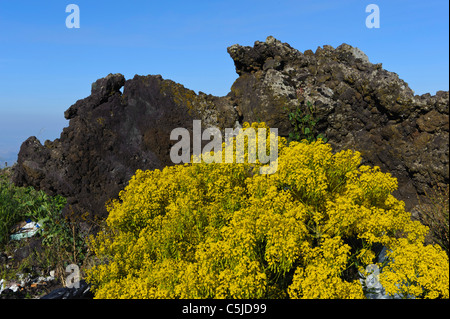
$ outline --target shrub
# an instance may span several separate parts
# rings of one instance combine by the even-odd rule
[[[106,229],[93,238],[91,246],[95,254],[104,262],[88,270],[88,281],[92,284],[97,298],[364,298],[364,292],[359,280],[358,271],[364,272],[366,266],[375,262],[383,245],[392,251],[392,260],[383,270],[383,279],[390,280],[386,288],[389,294],[394,294],[406,284],[405,277],[416,287],[410,291],[417,297],[448,297],[448,257],[438,246],[422,246],[427,228],[417,221],[412,221],[402,202],[393,197],[391,193],[397,188],[397,181],[388,173],[382,173],[378,167],[360,166],[360,153],[348,150],[333,154],[330,146],[319,139],[311,144],[306,141],[286,143],[285,139],[279,138],[278,172],[270,175],[259,175],[259,163],[226,164],[204,163],[179,165],[152,171],[137,171],[119,197],[106,205],[109,212]]]
[[[31,219],[35,221],[51,221],[61,210],[65,206],[66,202],[65,198],[58,196],[53,197],[49,196],[42,191],[38,191],[31,187],[16,187],[9,179],[9,169],[2,169],[0,172],[0,247],[8,241],[12,226],[27,219]]]

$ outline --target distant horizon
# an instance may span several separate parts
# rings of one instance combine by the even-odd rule
[[[448,1],[438,0],[421,1],[403,0],[394,1],[324,0],[280,1],[275,4],[268,0],[228,1],[172,1],[168,3],[138,0],[129,3],[101,0],[94,1],[80,0],[64,2],[53,0],[39,1],[20,0],[0,3],[0,28],[6,32],[0,33],[0,71],[3,75],[0,80],[0,168],[7,162],[10,167],[16,160],[21,145],[29,136],[36,136],[42,143],[59,138],[61,131],[70,124],[64,117],[64,111],[77,101],[90,95],[91,83],[112,73],[122,73],[128,80],[136,75],[160,74],[164,79],[170,79],[196,92],[200,91],[217,96],[226,96],[237,77],[233,61],[225,49],[234,44],[253,46],[254,41],[263,41],[270,35],[300,51],[331,45],[335,48],[344,43],[360,49],[368,56],[371,63],[381,63],[385,70],[396,73],[418,95],[449,90],[449,32]],[[80,28],[68,28],[66,24],[66,6],[70,3],[76,4],[80,11]],[[365,8],[372,3],[380,8],[380,28],[368,28],[365,23],[368,15]]]

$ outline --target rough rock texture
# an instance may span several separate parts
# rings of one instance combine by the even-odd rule
[[[449,92],[440,91],[434,96],[427,94],[418,97],[397,74],[382,69],[381,64],[372,64],[362,51],[344,43],[335,49],[330,46],[319,47],[314,54],[310,49],[302,53],[269,36],[265,42],[256,41],[253,47],[234,45],[228,48],[228,52],[235,61],[236,71],[240,76],[232,86],[230,96],[245,121],[265,120],[270,127],[278,127],[281,135],[287,135],[292,128],[287,120],[288,114],[298,108],[304,108],[307,100],[314,105],[316,117],[320,120],[317,126],[318,132],[324,134],[335,151],[350,148],[361,152],[365,164],[380,166],[383,171],[392,173],[399,180],[399,189],[395,195],[406,202],[407,208],[411,210],[417,203],[417,195],[421,195],[432,185],[449,183]]]
[[[203,127],[210,125],[221,127],[232,127],[236,120],[232,115],[234,110],[227,97],[215,97],[204,94],[197,94],[170,80],[163,80],[161,76],[136,76],[131,80],[127,80],[120,74],[111,74],[93,83],[90,97],[78,101],[65,112],[66,119],[70,120],[69,126],[64,129],[59,139],[48,141],[43,145],[34,137],[30,137],[22,144],[14,175],[14,182],[19,185],[32,185],[51,194],[61,194],[69,199],[65,212],[73,211],[81,213],[88,212],[95,215],[106,215],[104,206],[106,201],[117,196],[137,169],[149,169],[160,168],[172,164],[169,155],[171,146],[178,141],[170,141],[170,132],[177,127],[192,129],[192,119],[201,119]],[[119,90],[124,85],[123,96]]]
[[[318,122],[316,131],[325,135],[335,151],[350,148],[361,152],[365,164],[380,166],[383,171],[392,173],[400,181],[396,196],[405,201],[409,210],[413,210],[419,197],[433,184],[449,184],[449,93],[440,91],[434,96],[427,94],[418,97],[397,74],[384,70],[380,64],[372,64],[362,51],[347,44],[334,48],[330,46],[319,47],[315,52],[308,50],[303,53],[269,36],[265,42],[256,41],[253,47],[234,45],[228,48],[239,76],[226,97],[218,97],[194,92],[160,76],[136,76],[127,82],[121,74],[112,74],[93,83],[91,96],[75,102],[65,113],[70,125],[63,130],[60,138],[52,142],[46,141],[43,147],[35,137],[30,137],[21,147],[14,177],[16,184],[34,186],[53,194],[58,193],[68,197],[69,208],[79,212],[88,211],[95,214],[105,215],[104,202],[116,196],[137,168],[150,169],[171,165],[169,156],[170,148],[176,142],[169,139],[170,131],[176,127],[192,128],[192,119],[201,119],[203,126],[234,127],[236,121],[264,121],[271,127],[278,127],[280,135],[286,136],[293,130],[288,118],[289,113],[311,102]],[[123,96],[119,91],[123,85]]]

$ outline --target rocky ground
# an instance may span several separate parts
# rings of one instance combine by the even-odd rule
[[[29,238],[23,239],[19,242],[11,242],[5,246],[6,251],[0,252],[0,273],[10,279],[0,277],[0,299],[58,299],[81,298],[94,298],[90,288],[84,280],[80,281],[78,287],[67,288],[66,278],[70,274],[66,273],[62,274],[62,269],[54,269],[50,270],[41,259],[44,248],[42,244],[40,236],[37,236]]]
[[[24,239],[22,243],[12,244],[8,245],[8,251],[4,251],[0,252],[0,269],[3,274],[11,272],[10,279],[0,278],[0,299],[34,299],[39,298],[62,286],[54,271],[42,268],[39,262],[33,259],[33,255],[36,250],[42,249],[40,239],[36,238]]]

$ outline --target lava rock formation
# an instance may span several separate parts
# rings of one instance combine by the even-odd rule
[[[126,81],[122,74],[110,74],[92,84],[91,95],[78,101],[65,112],[66,119],[70,120],[68,127],[64,128],[59,139],[42,144],[34,137],[30,137],[22,144],[14,171],[13,181],[19,186],[33,186],[52,195],[59,194],[68,198],[65,212],[88,213],[99,216],[106,216],[105,202],[117,196],[137,169],[153,169],[171,165],[170,149],[177,141],[170,141],[170,132],[178,126],[192,130],[192,120],[201,119],[203,128],[214,126],[223,129],[243,122],[264,121],[271,127],[278,128],[280,136],[287,136],[292,129],[288,114],[311,103],[318,121],[315,130],[325,136],[335,151],[350,149],[361,151],[364,164],[380,166],[382,171],[389,172],[398,179],[399,188],[395,195],[406,203],[406,208],[413,212],[418,198],[434,185],[449,184],[449,92],[438,91],[436,95],[416,95],[398,75],[383,69],[381,64],[372,64],[362,51],[347,44],[335,48],[326,45],[314,51],[301,52],[270,36],[263,42],[256,41],[253,47],[234,45],[227,49],[234,62],[238,76],[227,96],[220,97],[194,92],[175,82],[163,79],[160,75],[137,76]]]

